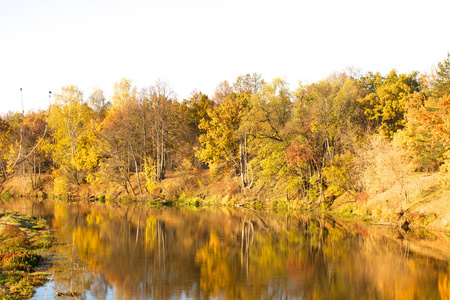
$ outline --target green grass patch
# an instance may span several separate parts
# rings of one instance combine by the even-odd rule
[[[422,226],[426,226],[433,222],[437,219],[437,215],[435,214],[431,214],[427,215],[421,215],[418,219],[417,223]]]
[[[342,208],[338,213],[345,216],[349,215],[353,215],[353,212],[355,208],[355,205],[353,203],[349,203],[351,204],[348,204],[342,207]]]
[[[0,299],[27,299],[31,297],[35,287],[44,283],[47,279],[48,274],[34,272],[34,270],[44,258],[39,254],[52,245],[53,238],[48,232],[48,228],[43,220],[30,216],[10,211],[0,209],[0,223],[4,226],[0,226]]]
[[[1,194],[1,198],[5,200],[8,200],[14,196],[8,192],[4,192],[2,193]]]
[[[198,207],[203,203],[203,199],[199,197],[192,197],[190,198],[185,198],[183,202],[182,201],[183,205],[187,206],[191,206]]]
[[[2,267],[7,270],[16,271],[25,271],[29,272],[39,265],[37,264],[41,261],[42,257],[34,252],[34,251],[18,249],[19,248],[12,248],[12,250],[5,252],[0,253],[0,260],[2,263]]]
[[[102,195],[101,195],[97,197],[97,201],[103,204],[105,203],[106,197],[104,194]]]
[[[53,243],[53,236],[49,234],[45,234],[41,236],[34,242],[34,246],[39,249],[47,249],[51,247]]]
[[[257,203],[253,206],[257,209],[263,209],[264,207],[263,203],[259,202]]]

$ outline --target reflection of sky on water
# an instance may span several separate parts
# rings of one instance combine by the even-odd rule
[[[36,300],[40,300],[61,299],[74,299],[74,297],[69,297],[55,296],[59,291],[55,287],[55,281],[51,280],[44,285],[36,289],[34,296],[30,299]],[[95,296],[89,291],[86,291],[76,299],[94,300],[99,298]],[[108,288],[108,291],[104,298],[100,299],[108,300],[112,300],[116,299],[114,296],[114,288]]]
[[[98,283],[104,283],[106,280],[95,280],[96,278],[103,277],[105,275],[98,274],[96,275],[90,272],[86,269],[73,275],[63,266],[69,264],[73,265],[75,264],[80,265],[79,260],[75,263],[69,261],[67,255],[54,253],[56,254],[52,259],[50,268],[45,271],[51,274],[48,282],[35,290],[35,293],[31,299],[37,300],[66,299],[80,299],[87,300],[96,299],[111,300],[116,299],[115,292],[115,287],[111,285],[106,285],[98,286]],[[80,282],[68,283],[68,276],[74,281],[93,281],[97,283],[97,285],[92,285],[90,289],[84,290],[80,287]],[[79,293],[76,297],[66,296],[58,296],[57,293],[63,293],[68,294],[71,285],[75,287],[71,290]]]
[[[55,287],[55,281],[52,280],[48,282],[43,286],[39,287],[36,291],[34,295],[31,299],[35,300],[66,299],[75,299],[72,297],[66,297],[56,296],[56,293],[59,292]],[[90,291],[86,291],[79,297],[82,299],[88,300],[92,300],[99,299],[93,295],[92,295]],[[113,289],[109,288],[107,293],[103,299],[108,300],[114,300],[115,298],[113,295]]]
[[[115,294],[117,290],[113,287],[108,287],[106,294],[99,297],[98,295],[94,295],[90,290],[84,291],[82,295],[77,296],[76,298],[67,296],[66,297],[62,296],[57,296],[56,294],[61,291],[54,286],[56,285],[55,280],[50,280],[44,285],[36,289],[35,293],[31,299],[34,300],[46,300],[59,299],[63,300],[66,299],[72,299],[95,300],[99,299],[108,300],[115,300],[116,298]],[[172,299],[188,300],[191,299],[196,299],[193,297],[188,297],[185,292],[182,292],[180,296]],[[211,297],[211,299],[220,299],[224,297]],[[205,297],[201,296],[200,298],[202,299]],[[145,299],[150,299],[149,297]]]

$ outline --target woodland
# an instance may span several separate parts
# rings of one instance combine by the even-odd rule
[[[450,52],[447,58],[438,64],[430,74],[399,74],[395,69],[386,74],[368,72],[364,74],[352,67],[311,84],[300,84],[291,90],[284,78],[277,78],[267,81],[257,73],[239,76],[233,83],[221,82],[211,97],[195,90],[188,99],[179,100],[166,82],[160,80],[148,87],[138,88],[126,77],[115,84],[111,98],[106,99],[101,89],[94,90],[87,98],[77,86],[67,86],[52,94],[50,107],[46,110],[8,113],[0,117],[0,190],[30,195],[58,195],[112,200],[120,198],[176,201],[194,198],[200,201],[215,200],[225,203],[261,203],[277,196],[308,206],[328,206],[343,196],[351,201],[361,201],[385,191],[395,185],[399,186],[398,202],[408,202],[407,178],[415,174],[435,173],[442,187],[450,184]]]

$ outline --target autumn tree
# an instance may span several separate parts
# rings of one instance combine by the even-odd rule
[[[197,157],[195,149],[201,148],[201,143],[199,139],[200,136],[206,134],[207,129],[200,126],[200,124],[211,121],[210,111],[215,109],[215,104],[208,96],[200,92],[193,92],[190,98],[184,100],[178,108],[179,109],[178,116],[178,130],[182,130],[184,133],[179,135],[180,150],[183,149],[182,151],[187,159],[195,166],[203,168],[205,167],[204,161]]]
[[[130,172],[132,167],[134,171],[139,172],[138,159],[138,150],[136,149],[141,140],[139,137],[139,116],[140,108],[137,103],[136,96],[136,89],[132,84],[131,80],[124,78],[115,84],[112,99],[112,107],[102,124],[101,138],[104,144],[104,162],[97,178],[102,180],[115,179],[122,183],[127,192],[131,191],[135,195],[135,191],[130,181]]]
[[[42,173],[50,171],[51,158],[43,151],[42,147],[35,147],[45,136],[47,128],[47,115],[45,111],[40,111],[36,112],[30,112],[25,115],[23,124],[24,128],[24,145],[26,151],[30,151],[30,155],[24,164],[26,171],[29,177],[33,191],[40,186]]]
[[[15,112],[17,113],[9,112],[5,117],[5,121],[8,126],[8,130],[5,137],[7,136],[7,142],[4,144],[5,148],[3,152],[5,153],[5,165],[6,171],[4,175],[3,182],[5,182],[7,178],[15,174],[19,173],[21,177],[23,189],[27,188],[26,187],[25,176],[25,166],[24,162],[27,160],[23,157],[25,156],[27,150],[25,144],[27,137],[25,133],[24,122],[25,117],[23,113]]]
[[[249,95],[253,94],[257,94],[262,87],[264,83],[264,81],[261,75],[256,73],[252,73],[254,74],[239,75],[238,77],[233,85],[233,91],[238,94],[245,94]]]
[[[212,97],[212,99],[216,104],[220,104],[222,101],[224,99],[231,95],[232,92],[233,94],[233,88],[226,80],[222,82],[216,87],[216,88],[214,93]]]
[[[449,54],[448,52],[447,57],[444,61],[438,63],[438,65],[435,71],[433,81],[432,79],[433,90],[433,94],[438,97],[445,96],[443,95],[448,95],[450,92],[450,52]]]
[[[46,114],[42,111],[37,112],[31,112],[27,114],[19,113],[10,113],[0,120],[0,141],[1,145],[0,156],[1,167],[3,179],[0,183],[1,186],[12,174],[19,170],[21,175],[24,190],[28,184],[27,174],[29,176],[33,190],[37,188],[40,180],[41,167],[43,168],[48,167],[48,161],[41,148],[41,144],[46,136],[47,130]]]
[[[294,94],[294,100],[293,116],[286,129],[294,136],[285,152],[285,158],[290,167],[294,168],[300,179],[300,189],[302,193],[314,198],[318,195],[323,199],[323,189],[327,186],[333,190],[333,195],[353,190],[350,176],[353,146],[358,143],[358,139],[365,133],[366,127],[363,121],[362,110],[358,101],[364,95],[364,91],[359,82],[343,73],[306,86],[301,85]]]
[[[0,117],[0,161],[2,177],[2,182],[6,179],[7,173],[7,162],[8,146],[10,138],[10,126],[7,121],[3,119],[5,118]]]
[[[153,190],[163,178],[168,167],[168,162],[173,162],[170,158],[174,155],[177,144],[176,113],[178,104],[170,87],[166,82],[159,80],[153,85],[138,92],[129,79],[123,79],[116,84],[112,98],[112,106],[102,125],[102,140],[107,144],[102,173],[111,175],[120,174],[119,180],[127,191],[136,195],[135,188],[131,185],[130,175],[135,172],[139,193],[143,192],[140,173],[143,172],[148,190]]]
[[[291,116],[291,94],[286,81],[280,78],[275,78],[269,83],[264,83],[257,93],[252,95],[250,99],[248,112],[246,113],[245,120],[240,127],[239,135],[244,142],[241,147],[242,151],[243,169],[248,170],[252,165],[261,178],[270,179],[276,181],[285,170],[285,162],[283,158],[283,154],[289,142],[289,140],[285,133],[284,128]],[[249,150],[253,155],[251,164],[247,166],[245,162],[248,161]]]
[[[97,119],[98,122],[100,122],[105,118],[108,111],[111,105],[109,101],[107,101],[102,90],[97,88],[92,93],[89,97],[88,100],[88,105],[92,108],[94,115]]]
[[[361,99],[361,103],[364,107],[365,116],[372,121],[373,125],[379,133],[383,134],[386,138],[392,138],[394,133],[398,130],[404,128],[404,121],[405,107],[408,95],[412,94],[420,91],[420,84],[417,77],[419,73],[415,72],[408,74],[402,74],[398,75],[396,71],[392,70],[385,78],[379,74],[369,73],[361,78],[362,83],[368,91],[368,95]]]
[[[170,145],[172,144],[174,136],[172,112],[174,97],[174,93],[167,82],[159,80],[151,87],[151,96],[150,101],[152,109],[152,139],[153,159],[155,168],[155,180],[160,181],[164,178],[167,167],[167,159],[170,154]]]
[[[94,149],[94,141],[92,140],[95,135],[95,128],[92,123],[92,111],[83,99],[83,94],[76,86],[67,86],[62,88],[61,92],[54,95],[54,102],[52,105],[48,119],[48,124],[51,130],[53,141],[47,148],[51,153],[57,168],[54,173],[56,190],[60,192],[70,191],[71,186],[80,184],[85,180],[86,172],[93,169],[98,164],[98,153]]]
[[[400,143],[415,154],[415,166],[417,170],[424,171],[431,171],[440,170],[444,183],[448,184],[450,182],[449,178],[450,162],[449,163],[450,151],[450,145],[448,137],[450,130],[450,96],[448,95],[437,98],[431,96],[427,97],[423,95],[414,95],[410,101],[405,129],[398,133],[395,137]]]
[[[248,104],[252,96],[259,92],[262,87],[264,82],[260,74],[252,74],[254,75],[246,74],[238,77],[232,87],[226,82],[222,82],[216,90],[215,98],[218,105],[209,107],[207,111],[207,116],[203,117],[199,125],[201,132],[199,139],[201,146],[196,151],[199,158],[210,166],[214,174],[226,173],[232,176],[237,176],[240,178],[241,188],[249,189],[253,183],[253,177],[249,168],[249,134],[243,121],[244,116],[248,111]]]
[[[238,133],[241,123],[242,117],[246,109],[246,101],[244,96],[232,94],[223,99],[220,105],[214,107],[210,107],[207,111],[208,118],[202,118],[199,125],[199,129],[203,132],[199,138],[201,146],[197,148],[197,156],[203,161],[208,164],[213,172],[217,172],[221,170],[224,172],[232,172],[233,176],[242,174],[240,160],[240,147],[242,149],[241,138]]]
[[[447,138],[442,133],[440,129],[443,124],[441,117],[445,117],[445,108],[439,107],[442,103],[438,99],[422,94],[417,93],[410,96],[408,101],[405,127],[394,135],[394,140],[399,144],[413,152],[414,156],[413,162],[417,171],[437,171],[445,160],[444,154],[446,150],[446,142]],[[444,114],[444,116],[438,117],[436,116]]]

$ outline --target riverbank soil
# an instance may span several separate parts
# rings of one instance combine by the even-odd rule
[[[28,299],[33,295],[35,287],[41,285],[46,282],[48,274],[43,272],[36,271],[36,269],[43,261],[44,256],[42,253],[52,245],[52,237],[44,220],[30,216],[11,211],[0,209],[0,299]]]

